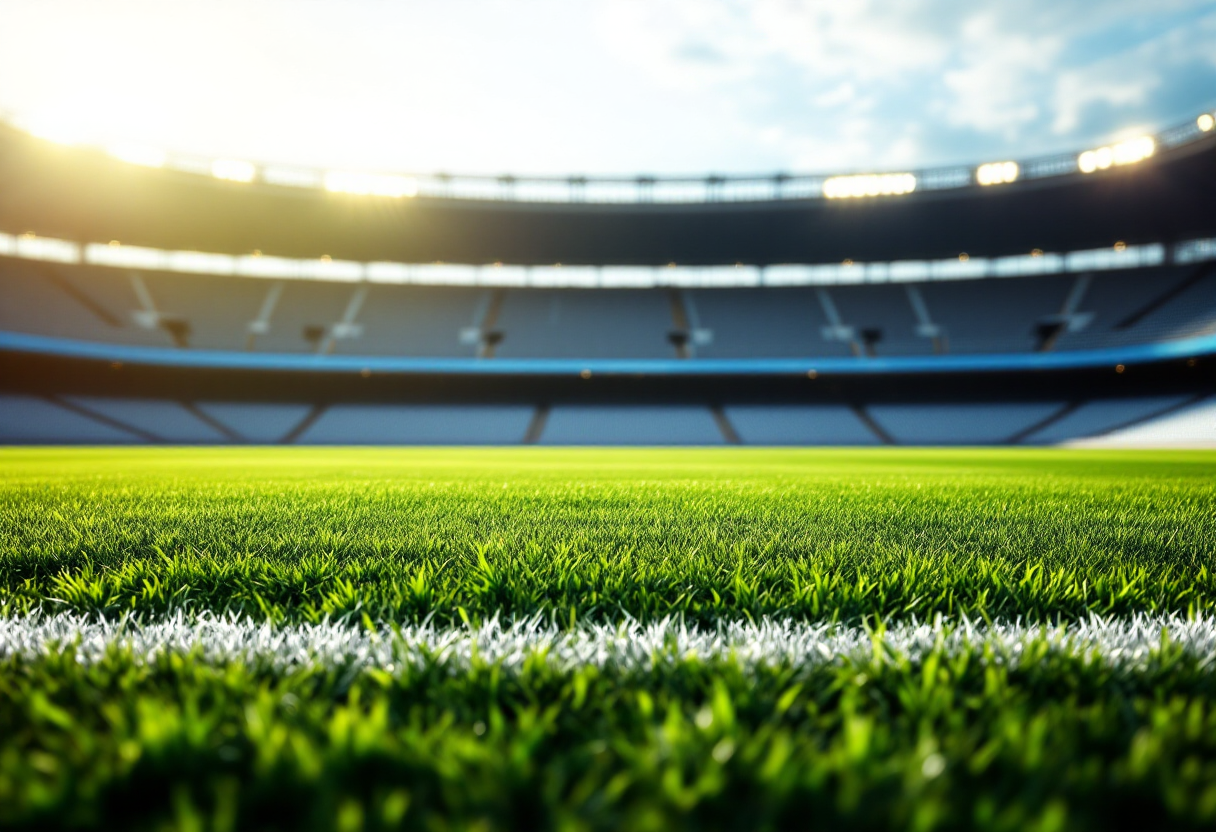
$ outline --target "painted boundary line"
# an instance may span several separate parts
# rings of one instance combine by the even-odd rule
[[[126,618],[109,620],[77,614],[38,614],[0,618],[0,658],[35,658],[74,646],[78,662],[101,662],[115,648],[126,649],[145,662],[162,655],[192,653],[212,662],[242,661],[286,670],[316,666],[390,670],[400,667],[439,664],[458,670],[491,663],[513,672],[538,659],[565,670],[588,666],[641,672],[686,661],[732,661],[744,666],[783,665],[811,667],[840,662],[903,659],[915,662],[933,653],[952,655],[977,650],[977,660],[1015,668],[1026,655],[1063,654],[1135,671],[1150,668],[1167,645],[1199,660],[1202,669],[1216,674],[1216,618],[1138,615],[1127,618],[1092,617],[1059,624],[908,622],[894,624],[879,632],[861,627],[773,619],[722,623],[715,627],[688,626],[671,618],[643,625],[635,621],[561,628],[534,618],[515,622],[449,627],[428,624],[370,628],[343,622],[279,625],[230,616],[180,614],[142,621]]]

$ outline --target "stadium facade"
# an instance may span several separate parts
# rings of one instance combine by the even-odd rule
[[[629,179],[405,176],[289,169],[240,161],[178,157],[132,147],[97,149],[63,146],[4,127],[0,137],[0,442],[722,444],[1050,444],[1103,435],[1172,414],[1211,413],[1216,376],[1216,131],[1207,114],[1153,136],[1046,158],[883,174]]]

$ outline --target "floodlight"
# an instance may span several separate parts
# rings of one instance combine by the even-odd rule
[[[16,238],[15,252],[16,256],[26,259],[49,262],[70,263],[80,263],[80,246],[73,242],[55,238],[39,237],[31,233],[25,233]]]
[[[523,266],[504,266],[500,261],[478,268],[477,281],[479,285],[498,286],[514,286],[520,287],[528,285],[528,268]]]
[[[236,271],[236,258],[230,255],[189,251],[171,251],[167,253],[165,270],[175,272],[220,275],[233,275]]]
[[[220,159],[212,162],[211,167],[211,173],[215,178],[232,181],[246,183],[251,182],[256,176],[256,167],[253,163],[241,160]]]
[[[167,154],[163,151],[149,146],[123,143],[109,146],[106,151],[116,159],[132,164],[155,168],[163,167],[167,160]]]
[[[1135,163],[1152,156],[1155,151],[1155,141],[1150,137],[1145,136],[1116,144],[1112,149],[1115,164],[1121,165]]]
[[[298,260],[301,277],[323,280],[355,282],[363,280],[365,276],[365,269],[363,264],[358,262],[334,260],[327,255],[315,260]]]
[[[532,267],[529,272],[528,283],[533,286],[562,287],[596,287],[599,283],[599,275],[597,267],[587,266],[581,266],[569,267],[556,264],[551,266]]]
[[[367,281],[378,283],[403,284],[410,282],[410,268],[406,264],[390,262],[373,262],[367,264],[365,268]]]
[[[982,164],[976,169],[976,180],[979,185],[984,186],[1009,183],[1017,180],[1021,170],[1016,162],[1008,161]]]
[[[823,183],[823,193],[826,198],[851,198],[886,195],[903,195],[913,191],[917,183],[916,177],[910,173],[891,173],[887,174],[868,174],[830,177]]]
[[[303,268],[306,261],[299,259],[279,257],[268,257],[256,252],[254,254],[238,257],[235,264],[235,273],[239,276],[270,278],[300,279],[306,276]]]
[[[112,241],[108,244],[91,243],[86,246],[84,252],[84,262],[89,264],[140,269],[159,270],[164,268],[168,252],[158,249],[123,245],[116,241]]]
[[[626,266],[605,266],[600,268],[600,285],[604,287],[613,288],[629,287],[634,288],[642,288],[653,287],[658,285],[654,269],[646,267]]]
[[[374,195],[398,198],[415,196],[417,192],[417,183],[411,177],[335,171],[326,174],[324,182],[327,191],[360,195]]]
[[[1216,125],[1216,118],[1210,113],[1203,113],[1196,120],[1197,127],[1203,132],[1210,132]]]
[[[1085,151],[1078,156],[1078,168],[1084,173],[1091,173],[1097,170],[1104,170],[1114,166],[1120,166],[1137,163],[1152,156],[1156,149],[1155,139],[1149,136],[1142,136],[1112,145]]]

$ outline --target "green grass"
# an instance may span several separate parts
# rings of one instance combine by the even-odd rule
[[[71,654],[0,663],[0,822],[16,827],[367,829],[882,829],[1101,830],[1116,828],[1211,828],[1216,816],[1216,690],[1210,665],[1166,651],[1148,672],[1122,673],[1092,661],[1031,650],[1021,671],[986,664],[972,653],[917,662],[846,662],[809,671],[783,667],[744,671],[732,662],[686,662],[647,674],[554,670],[537,661],[519,675],[501,674],[491,665],[453,676],[439,668],[347,676],[341,672],[303,671],[285,675],[177,656],[147,666],[120,651],[98,665],[81,666]]]
[[[160,613],[179,608],[234,612],[274,620],[316,620],[353,613],[393,621],[542,614],[577,621],[681,615],[692,622],[768,615],[848,621],[934,615],[1038,619],[1141,612],[1200,612],[1216,605],[1216,453],[1124,454],[1049,451],[559,450],[180,450],[9,450],[0,455],[0,607],[14,613],[48,605],[75,611]]]
[[[17,828],[278,829],[990,829],[1211,828],[1216,822],[1216,675],[1212,658],[1164,641],[1137,664],[1031,640],[1017,661],[985,647],[756,667],[727,657],[687,657],[648,669],[557,665],[538,654],[513,671],[490,661],[459,668],[437,659],[392,668],[282,667],[173,651],[150,659],[119,646],[97,661],[79,661],[72,644],[42,654],[0,649],[0,825]],[[872,625],[913,619],[1063,621],[1151,613],[1216,618],[1216,453],[1113,453],[1024,450],[759,450],[12,449],[0,451],[0,614],[11,619],[66,612],[157,621],[168,613],[224,612],[277,624],[343,619],[355,627],[431,620],[443,625],[534,615],[566,627],[677,616],[698,627],[762,617]]]

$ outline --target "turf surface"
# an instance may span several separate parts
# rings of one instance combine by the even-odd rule
[[[1216,672],[1209,649],[1172,643],[1168,629],[1130,665],[1116,650],[1029,638],[1010,651],[983,642],[910,653],[884,641],[883,628],[940,617],[942,638],[961,622],[1042,622],[1067,628],[1149,614],[1209,625],[1216,616],[1216,454],[1013,451],[174,449],[0,451],[0,611],[15,627],[0,645],[0,823],[31,826],[114,825],[153,828],[883,828],[1094,829],[1130,823],[1184,828],[1216,824]],[[523,646],[513,660],[428,654],[398,665],[212,654],[201,648],[153,652],[118,641],[97,653],[64,642],[19,650],[12,632],[72,613],[140,626],[225,614],[234,627],[274,632],[318,622],[384,635],[419,625],[466,633],[488,622],[533,617],[557,633],[673,619],[711,639],[731,622],[825,624],[873,640],[873,651],[755,664],[728,653],[674,655],[650,665],[555,662],[551,646]]]
[[[314,620],[357,612],[381,621],[547,614],[570,620],[685,616],[691,620],[770,615],[840,619],[949,616],[1023,618],[1210,610],[1216,602],[1216,453],[1124,454],[1046,451],[911,451],[691,450],[686,451],[460,450],[8,450],[0,459],[0,604],[16,613],[53,600],[59,610],[163,612],[182,607],[281,619]]]

